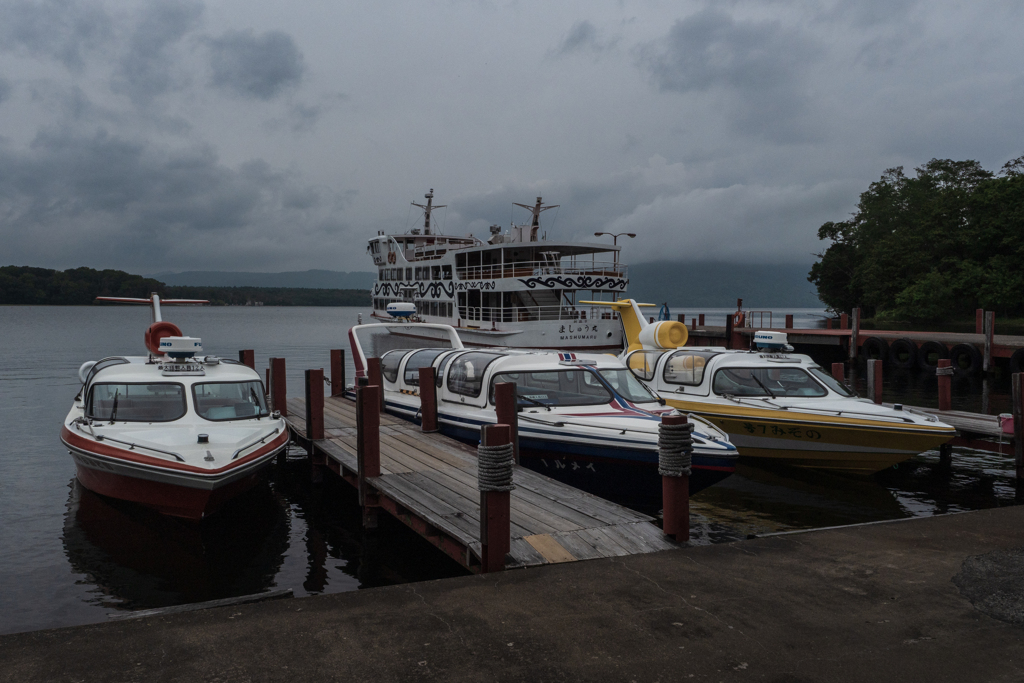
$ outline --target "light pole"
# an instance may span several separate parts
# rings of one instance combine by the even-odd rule
[[[599,232],[595,232],[594,235],[596,236],[600,236],[604,235],[613,236],[613,245],[617,247],[617,238],[620,236],[627,236],[631,238],[635,238],[637,234],[631,233],[619,233]],[[613,258],[614,258],[614,263],[617,264],[618,250],[615,250]]]

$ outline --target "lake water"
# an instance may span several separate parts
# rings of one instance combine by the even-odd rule
[[[112,355],[141,355],[150,310],[141,307],[0,307],[0,404],[7,430],[0,453],[0,633],[104,621],[112,613],[249,594],[290,587],[298,597],[464,574],[464,570],[385,514],[377,532],[363,532],[354,492],[331,475],[314,486],[303,452],[293,451],[284,466],[271,466],[267,482],[198,526],[167,519],[136,506],[100,497],[76,485],[74,464],[59,440],[60,425],[79,386],[77,370],[82,362]],[[869,479],[742,465],[737,474],[693,498],[693,543],[719,542],[762,533],[983,508],[1016,503],[1011,457],[957,450],[951,470],[940,467],[936,453],[927,453]],[[202,337],[206,353],[234,358],[238,349],[254,348],[259,370],[271,356],[287,358],[290,394],[301,394],[303,369],[328,367],[330,348],[348,349],[347,330],[365,310],[349,308],[167,307],[164,314],[188,335]],[[912,404],[907,397],[928,398],[930,377],[887,378],[886,397]],[[960,385],[962,405],[974,405],[969,395],[981,386]],[[1001,407],[1005,392],[990,386],[990,407]]]

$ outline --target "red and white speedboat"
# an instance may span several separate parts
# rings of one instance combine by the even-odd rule
[[[62,428],[61,439],[75,460],[79,482],[96,493],[137,503],[173,516],[199,520],[211,514],[221,503],[255,485],[260,472],[288,445],[289,437],[283,418],[268,410],[263,383],[256,371],[236,361],[202,355],[201,339],[183,336],[177,326],[161,320],[160,299],[155,293],[150,299],[98,298],[105,301],[152,304],[154,321],[145,334],[148,356],[117,356],[84,363],[79,370],[82,386]],[[164,300],[163,304],[198,304],[207,302],[195,300]]]

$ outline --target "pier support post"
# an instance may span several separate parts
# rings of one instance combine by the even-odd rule
[[[831,371],[832,375],[837,381],[841,383],[845,383],[845,367],[843,363],[832,363],[831,367]]]
[[[378,386],[360,386],[356,389],[357,455],[357,472],[359,501],[363,515],[363,526],[367,528],[377,528],[377,495],[366,479],[380,477],[380,423],[379,394],[382,389]]]
[[[239,362],[254,370],[255,370],[255,357],[254,350],[248,349],[250,350],[238,350],[238,358]]]
[[[688,423],[686,415],[669,413],[662,415],[659,431],[659,472],[662,476],[663,502],[663,532],[679,543],[689,542],[689,478],[691,470],[692,438],[693,425]]]
[[[331,397],[340,396],[344,394],[346,382],[345,367],[345,350],[337,349],[330,350],[330,370],[331,392]]]
[[[985,312],[984,309],[978,308],[980,309],[976,309],[976,334],[984,334],[984,316]]]
[[[785,317],[785,329],[792,329],[794,326],[794,316],[791,314],[787,314]]]
[[[270,363],[271,387],[272,403],[274,410],[279,411],[282,416],[288,416],[286,382],[286,364],[284,358],[271,358]]]
[[[698,318],[699,324],[702,328],[705,324],[705,314],[699,314]]]
[[[939,451],[939,455],[940,465],[943,467],[947,467],[951,466],[952,458],[952,446],[950,443],[940,444]]]
[[[856,359],[858,354],[858,349],[860,321],[860,308],[858,307],[853,309],[852,324],[849,349],[849,359],[852,361]]]
[[[1018,482],[1024,481],[1024,373],[1015,373],[1011,376],[1012,394],[1012,406],[1014,446],[1016,477]]]
[[[437,432],[437,400],[436,395],[435,372],[433,366],[419,367],[419,395],[421,403],[421,431],[427,433]]]
[[[367,360],[367,376],[370,386],[375,386],[379,387],[379,408],[380,412],[384,412],[385,408],[383,380],[381,369],[381,363],[379,358],[371,358]]]
[[[726,318],[725,335],[725,343],[724,345],[726,349],[732,349],[733,347],[732,343],[733,333],[733,316],[728,314]]]
[[[481,462],[478,466],[478,487],[480,491],[480,515],[482,555],[482,573],[501,571],[505,566],[505,557],[510,550],[510,494],[513,466],[511,460],[507,462]],[[486,449],[511,445],[511,430],[507,424],[483,425],[480,445]]]
[[[830,317],[826,319],[826,329],[833,329],[833,319]]]
[[[938,383],[938,408],[942,411],[947,411],[951,410],[951,389],[953,370],[950,359],[938,359],[936,372]]]
[[[883,375],[883,362],[879,359],[869,359],[867,362],[867,374],[868,394],[875,404],[882,404]]]
[[[995,315],[995,311],[987,311],[984,315],[984,341],[983,372],[988,373],[993,372],[992,351],[993,348]]]
[[[511,441],[513,445],[514,463],[520,464],[518,432],[518,411],[516,382],[503,382],[495,384],[495,406],[497,423],[509,425],[511,432]]]
[[[844,330],[849,328],[849,318],[848,314],[844,312],[840,314],[840,330]]]
[[[306,369],[305,374],[305,407],[306,437],[311,440],[324,440],[324,369]]]

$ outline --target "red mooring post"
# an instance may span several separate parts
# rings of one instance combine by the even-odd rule
[[[726,318],[725,341],[725,349],[732,349],[733,325],[733,315],[729,314]]]
[[[330,350],[330,367],[331,397],[344,395],[346,381],[345,370],[345,350],[337,349]]]
[[[265,395],[269,398],[270,394],[271,378],[271,372],[270,367],[267,367],[265,371],[265,383],[264,388],[266,393]]]
[[[984,317],[985,311],[981,308],[976,309],[976,334],[984,334]]]
[[[254,350],[238,350],[238,358],[239,362],[255,370],[255,357]]]
[[[705,314],[699,314],[698,318],[699,324],[702,328],[705,324]]]
[[[696,331],[698,323],[698,319],[695,317],[691,319],[691,329]]]
[[[274,409],[280,412],[282,416],[288,416],[287,401],[286,378],[286,364],[284,358],[271,358],[270,363],[271,387],[272,404]]]
[[[482,573],[502,571],[505,565],[505,556],[510,550],[510,491],[480,491],[480,512],[482,555]],[[511,442],[511,430],[509,424],[483,425],[482,432],[482,445],[487,446],[500,446]]]
[[[826,329],[833,329],[833,321],[831,317],[830,317],[826,319]]]
[[[785,329],[792,329],[794,326],[794,316],[791,314],[787,314],[785,317]]]
[[[371,386],[376,386],[380,388],[379,397],[379,409],[382,413],[385,408],[383,388],[383,383],[380,360],[379,358],[371,358],[367,360],[367,372],[368,384]]]
[[[938,410],[947,411],[951,410],[951,383],[953,371],[950,359],[939,359],[936,372],[938,383]]]
[[[307,369],[305,373],[305,406],[306,438],[312,440],[321,440],[325,438],[324,431],[324,369]]]
[[[518,436],[518,413],[516,383],[512,382],[495,383],[495,406],[497,423],[509,425],[511,432],[511,441],[513,445],[514,460],[516,464],[520,463]]]
[[[835,379],[841,383],[845,383],[845,367],[843,363],[832,363],[831,368],[832,375]]]
[[[883,362],[879,359],[869,359],[867,362],[867,371],[868,393],[875,404],[882,404],[883,375]]]
[[[364,528],[373,528],[377,527],[377,495],[366,479],[380,477],[380,415],[379,402],[380,386],[358,386],[356,390],[357,452],[357,471],[359,502],[362,508]]]
[[[681,476],[662,476],[663,502],[663,532],[678,542],[687,542],[689,538],[689,476],[685,474]],[[686,424],[688,420],[685,415],[662,414],[661,422],[666,425],[679,425]]]
[[[428,433],[438,431],[437,420],[437,406],[435,376],[435,371],[432,366],[419,367],[419,394],[421,402],[421,431]]]
[[[844,312],[840,314],[840,330],[844,330],[849,328],[849,318],[848,314]]]
[[[1015,373],[1011,376],[1012,394],[1012,412],[1014,424],[1014,446],[1016,477],[1019,482],[1024,480],[1024,373]]]

